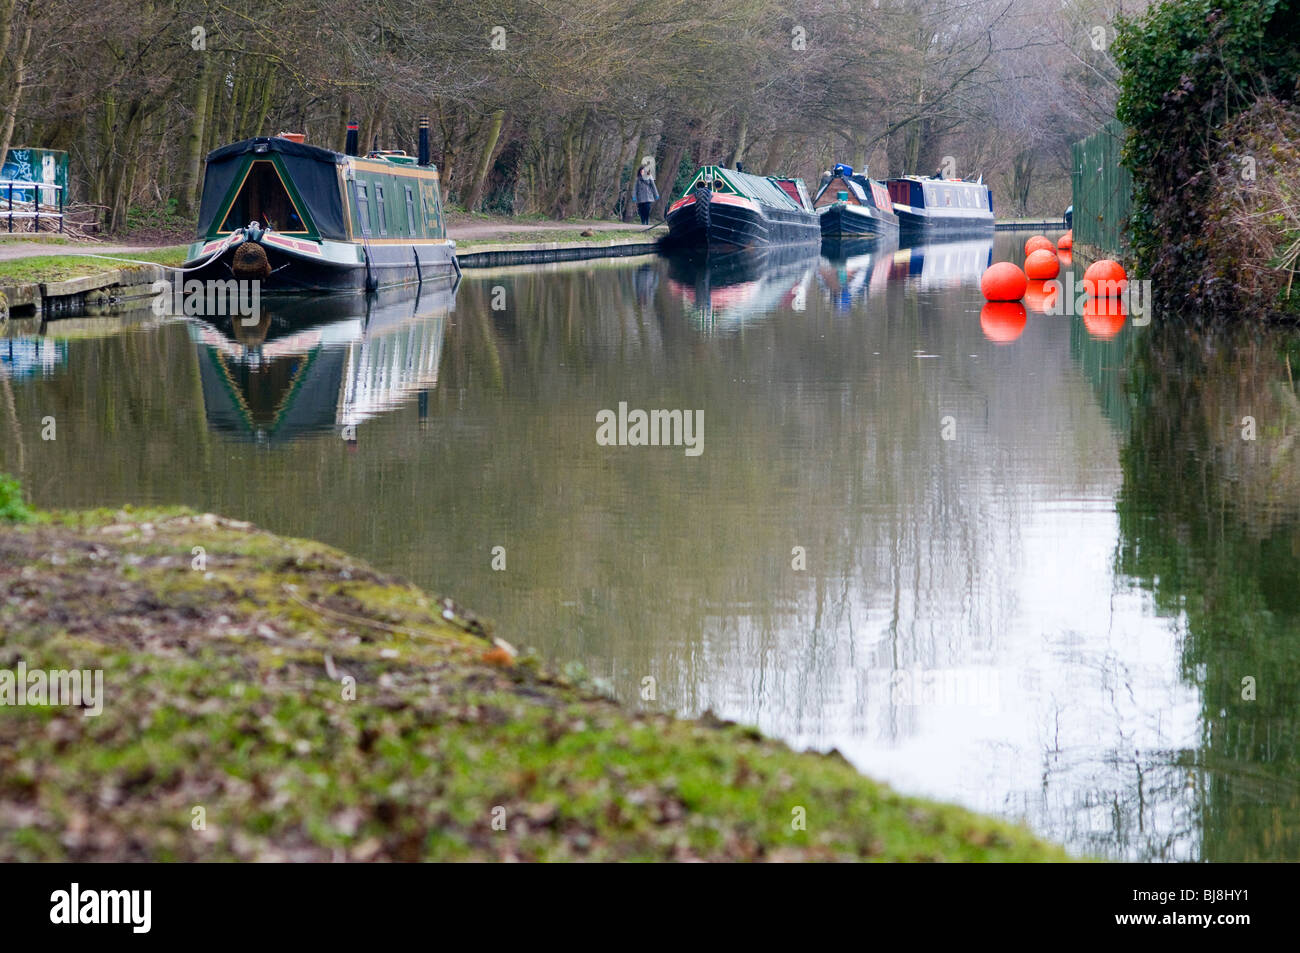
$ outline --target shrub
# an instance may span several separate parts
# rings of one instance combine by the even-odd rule
[[[1130,129],[1123,156],[1134,180],[1133,208],[1129,223],[1131,243],[1138,270],[1150,278],[1164,308],[1186,299],[1202,310],[1223,312],[1243,305],[1235,282],[1215,280],[1215,257],[1220,253],[1205,218],[1223,198],[1215,192],[1212,168],[1231,152],[1231,144],[1224,141],[1224,127],[1263,98],[1287,105],[1297,99],[1296,77],[1300,70],[1300,0],[1179,0],[1154,6],[1138,19],[1121,19],[1114,53],[1122,71],[1116,116]]]
[[[0,473],[0,523],[24,523],[32,521],[35,517],[35,513],[24,501],[19,483],[5,473]]]

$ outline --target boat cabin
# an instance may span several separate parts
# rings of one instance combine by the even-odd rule
[[[967,210],[981,214],[993,212],[991,191],[984,184],[960,179],[925,179],[914,175],[891,180],[888,184],[888,192],[893,203],[919,209],[938,209]]]
[[[772,177],[772,179],[789,197],[806,210],[814,208],[802,179],[782,177]]]
[[[705,166],[697,171],[682,193],[683,199],[692,195],[695,189],[702,186],[708,188],[716,195],[733,195],[754,200],[763,205],[779,209],[811,210],[812,206],[803,182],[799,178],[767,177],[727,169],[717,166]]]
[[[419,166],[415,158],[398,151],[375,152],[363,157],[346,155],[281,137],[244,140],[214,151],[208,158],[198,225],[198,239],[205,241],[223,238],[255,221],[281,235],[299,237],[311,241],[410,241],[446,239],[446,231],[436,166]]]
[[[842,201],[849,205],[855,205],[881,209],[887,212],[893,212],[893,205],[889,190],[881,183],[875,181],[864,175],[856,174],[847,166],[840,165],[835,167],[830,178],[820,189],[813,205],[818,208]]]

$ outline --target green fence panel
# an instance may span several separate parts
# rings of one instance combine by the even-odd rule
[[[1127,129],[1117,120],[1113,120],[1097,132],[1072,146],[1073,237],[1077,244],[1090,245],[1108,254],[1123,255],[1127,248],[1125,228],[1132,202],[1132,181],[1128,170],[1121,165],[1120,157]]]

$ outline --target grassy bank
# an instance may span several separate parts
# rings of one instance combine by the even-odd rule
[[[0,669],[103,669],[103,712],[95,718],[69,707],[0,707],[0,860],[426,859],[851,860],[1060,860],[1064,854],[1018,828],[951,807],[905,798],[863,777],[837,755],[800,754],[749,729],[709,718],[694,722],[634,711],[597,696],[579,671],[550,675],[536,659],[511,654],[474,615],[318,543],[281,538],[242,523],[181,510],[26,513],[10,488],[0,491]],[[528,633],[503,634],[522,643]]]
[[[43,255],[6,260],[0,260],[0,284],[19,284],[52,282],[110,272],[121,268],[128,262],[84,254],[74,255]],[[184,261],[186,246],[181,245],[113,256],[116,258],[178,266]]]

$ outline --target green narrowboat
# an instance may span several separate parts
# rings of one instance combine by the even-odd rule
[[[262,292],[354,292],[409,285],[456,273],[455,243],[447,238],[438,170],[429,162],[427,120],[421,120],[419,157],[396,151],[375,151],[365,156],[356,155],[356,124],[349,125],[347,153],[307,145],[296,134],[251,138],[219,148],[207,156],[196,240],[190,247],[185,265],[200,280],[252,279],[260,281]]]

